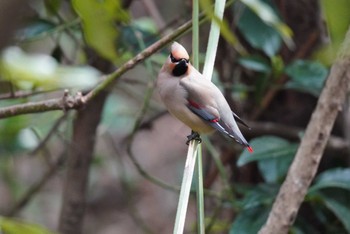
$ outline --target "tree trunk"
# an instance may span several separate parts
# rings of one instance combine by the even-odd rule
[[[87,104],[85,109],[78,111],[73,128],[73,138],[70,147],[69,156],[67,162],[67,170],[63,193],[63,201],[59,224],[59,232],[63,234],[78,234],[82,233],[82,226],[86,202],[86,190],[88,182],[88,177],[90,164],[93,154],[97,127],[100,121],[104,103],[107,96],[107,92],[102,92]]]

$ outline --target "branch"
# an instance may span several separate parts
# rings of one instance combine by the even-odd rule
[[[321,94],[315,110],[312,115],[301,143],[285,180],[281,187],[268,218],[267,222],[259,232],[259,234],[268,234],[272,233],[281,234],[287,233],[296,218],[300,206],[303,201],[309,186],[316,173],[336,117],[344,102],[349,87],[350,77],[350,61],[349,56],[344,55],[342,60],[336,61],[331,70],[325,86]],[[347,47],[345,51],[349,51]]]
[[[293,141],[298,141],[300,138],[300,133],[304,132],[305,129],[292,126],[287,126],[287,125],[270,122],[263,122],[247,121],[247,123],[251,128],[252,130],[247,129],[242,127],[243,134],[249,138],[253,138],[266,135],[273,135],[277,136]],[[350,148],[348,143],[343,138],[331,135],[328,140],[325,150],[330,153],[337,155],[337,156],[342,155],[347,155]]]
[[[68,94],[66,90],[62,98],[56,98],[42,101],[34,102],[30,102],[22,104],[19,104],[7,107],[0,108],[0,119],[19,115],[32,113],[36,113],[54,110],[63,110],[78,109],[85,105],[85,101],[81,93],[77,93],[77,94],[73,96]]]
[[[41,141],[30,153],[32,155],[34,155],[38,153],[40,149],[42,149],[50,139],[60,126],[63,121],[67,118],[67,113],[64,113],[60,118],[56,120],[56,121],[49,131],[47,135]]]
[[[49,111],[56,110],[63,110],[78,109],[85,105],[92,99],[102,91],[113,85],[116,80],[122,75],[136,66],[136,65],[152,55],[162,48],[167,44],[186,32],[190,29],[192,25],[192,21],[188,21],[166,36],[165,36],[138,54],[112,73],[103,77],[102,82],[89,92],[86,95],[82,96],[78,93],[77,95],[71,96],[66,92],[63,98],[58,98],[41,101],[22,104],[1,108],[0,109],[0,119],[24,114],[36,113]],[[203,14],[200,19],[204,19]]]
[[[42,176],[40,180],[31,186],[9,211],[5,212],[4,216],[8,216],[10,217],[14,216],[32,200],[32,199],[41,189],[56,173],[62,164],[65,159],[65,154],[61,154],[57,161],[52,165],[46,173]]]

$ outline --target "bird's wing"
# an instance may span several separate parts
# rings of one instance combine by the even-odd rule
[[[235,139],[239,143],[247,147],[249,151],[253,151],[243,136],[238,128],[235,123],[231,123],[227,122],[231,117],[233,122],[235,121],[232,117],[220,116],[225,113],[220,110],[219,103],[226,102],[223,96],[216,86],[209,81],[205,80],[205,78],[200,76],[202,75],[197,73],[197,77],[193,77],[185,78],[180,81],[180,85],[186,90],[187,96],[187,107],[195,114],[205,121],[211,126],[216,129],[223,134],[229,137]],[[232,112],[233,118],[237,116],[239,122],[244,122],[236,115]],[[231,111],[227,105],[228,113]],[[234,129],[237,131],[236,133]]]
[[[247,147],[250,152],[254,151],[252,149],[246,140],[237,134],[221,119],[217,116],[212,113],[209,108],[201,107],[198,103],[194,101],[189,99],[187,107],[194,113],[198,116],[204,120],[208,122],[209,125],[216,129],[223,134],[237,141],[238,143],[243,145]]]
[[[208,122],[208,124],[222,133],[229,135],[230,135],[229,129],[223,122],[220,118],[220,117],[214,114],[213,111],[208,110],[210,109],[205,109],[205,107],[192,100],[189,99],[188,102],[187,107],[194,113],[202,119]]]

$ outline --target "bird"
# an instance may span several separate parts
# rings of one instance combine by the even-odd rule
[[[244,137],[239,128],[236,121],[249,128],[247,124],[232,111],[228,103],[218,87],[208,79],[205,78],[196,68],[192,66],[189,58],[189,54],[183,46],[177,42],[173,42],[170,49],[170,53],[160,71],[156,81],[156,85],[160,97],[170,114],[192,129],[192,133],[187,138],[187,144],[194,139],[201,142],[200,134],[209,134],[217,130],[222,134],[233,139],[245,147],[252,154],[253,149]]]

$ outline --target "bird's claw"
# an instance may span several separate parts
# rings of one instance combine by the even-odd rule
[[[187,145],[189,145],[190,141],[194,140],[198,141],[199,144],[200,142],[201,144],[202,140],[200,136],[197,132],[191,131],[193,132],[189,135],[187,137],[188,140],[186,142]]]

